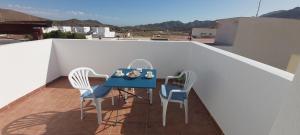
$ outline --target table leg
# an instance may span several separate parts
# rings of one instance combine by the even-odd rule
[[[120,102],[121,92],[119,88],[118,89],[118,97],[117,101],[118,99],[117,103],[116,107],[117,106],[116,112],[117,110],[116,114],[117,112],[115,122],[115,126],[116,126],[118,122],[118,118],[119,112]]]
[[[153,97],[153,89],[149,89],[149,101],[151,105],[152,103],[153,99],[152,101]]]
[[[118,97],[117,106],[116,104],[117,108],[117,111],[116,109],[117,113],[115,123],[116,126],[118,122],[119,108],[122,106],[120,105],[121,97],[126,103],[126,100],[124,96],[123,96],[121,92],[124,91],[120,88],[117,88],[118,92]]]

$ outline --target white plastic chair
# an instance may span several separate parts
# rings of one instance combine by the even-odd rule
[[[134,60],[129,64],[127,68],[136,69],[136,68],[149,69],[153,69],[153,66],[152,65],[148,60],[144,59],[136,59]]]
[[[136,59],[134,60],[129,64],[127,68],[130,69],[135,69],[139,68],[144,69],[153,69],[153,66],[152,65],[148,60],[144,59]],[[152,98],[153,94],[152,93],[153,89],[148,89],[147,94],[148,92],[149,96],[150,104],[152,104]],[[127,94],[125,94],[125,98],[127,98]],[[132,88],[130,89],[133,90],[134,93],[134,88]],[[128,90],[128,88],[124,89],[127,90]]]
[[[179,103],[181,108],[182,108],[182,105],[184,105],[185,111],[185,122],[187,125],[188,121],[188,96],[191,89],[193,85],[197,78],[196,74],[192,71],[184,71],[178,76],[168,76],[165,81],[165,85],[164,83],[161,87],[160,96],[163,109],[163,126],[167,125],[166,124],[166,114],[167,110],[168,102],[172,102]],[[183,77],[184,76],[185,77],[185,81],[183,87],[178,86],[174,85],[168,84],[168,80],[170,79],[174,79]]]
[[[86,67],[82,67],[74,69],[69,73],[68,78],[72,86],[80,91],[80,97],[81,105],[80,103],[81,113],[81,120],[82,120],[84,116],[83,106],[83,102],[86,100],[92,100],[94,103],[96,107],[98,123],[100,124],[102,122],[101,105],[101,101],[102,103],[104,97],[108,94],[111,89],[110,87],[104,87],[104,86],[100,84],[95,86],[91,86],[89,82],[88,76],[90,72],[94,74],[95,76],[107,79],[109,78],[109,76],[104,74],[97,74],[93,69]],[[114,100],[112,96],[112,103],[114,106]],[[100,105],[99,103],[100,101]]]

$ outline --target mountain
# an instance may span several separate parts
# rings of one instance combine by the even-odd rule
[[[201,27],[212,28],[216,27],[216,21],[200,21],[196,20],[192,22],[184,23],[180,21],[168,21],[160,23],[148,24],[142,25],[130,26],[120,27],[112,25],[104,24],[96,20],[82,20],[74,19],[70,19],[68,20],[53,20],[53,21],[52,25],[57,26],[83,26],[100,27],[107,26],[111,28],[113,30],[118,32],[135,31],[170,31],[187,32],[191,32],[192,28],[197,28]]]
[[[282,18],[296,19],[300,19],[300,7],[296,7],[296,8],[288,10],[282,10],[271,12],[260,16],[263,17],[267,17]]]
[[[150,24],[142,25],[133,26],[125,27],[124,28],[137,30],[152,31],[167,31],[165,30],[174,31],[189,32],[193,29],[191,28],[199,27],[197,28],[201,27],[212,28],[216,27],[216,21],[202,21],[194,20],[196,21],[185,23],[184,23],[180,21],[166,21],[166,22]]]
[[[70,19],[68,20],[59,20],[61,21],[55,20],[53,21],[52,25],[59,26],[88,26],[95,27],[108,26],[96,20],[82,20],[74,19]]]

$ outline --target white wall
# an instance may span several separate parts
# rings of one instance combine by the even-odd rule
[[[50,69],[52,74],[48,77],[49,64],[52,42],[51,38],[48,40],[43,40],[26,42],[10,44],[0,46],[0,59],[1,63],[0,68],[0,81],[1,83],[0,88],[1,92],[0,97],[0,108],[15,100],[36,89],[44,85],[48,82],[58,77],[59,73],[56,69]],[[52,58],[52,62],[55,62],[55,59]]]
[[[187,51],[186,46],[193,43],[185,42],[171,42],[161,41],[163,42],[155,41],[156,42],[150,41],[98,41],[76,40],[67,40],[53,39],[53,41],[60,65],[60,69],[63,75],[67,75],[72,69],[81,66],[87,66],[93,68],[100,73],[112,74],[117,68],[122,68],[126,67],[132,60],[140,58],[144,58],[149,60],[158,70],[159,77],[164,77],[168,75],[173,75],[177,72],[185,68],[187,55]]]
[[[268,135],[273,124],[283,104],[283,100],[286,96],[291,84],[291,80],[293,79],[293,74],[272,67],[231,53],[209,46],[194,42],[196,45],[190,46],[189,56],[189,68],[198,74],[198,80],[194,87],[198,95],[222,129],[225,134],[230,135]]]
[[[234,28],[230,28],[229,30],[217,30],[217,35],[216,42],[219,42],[218,37],[225,37],[231,35],[231,31],[236,31],[236,37],[235,35],[233,46],[225,48],[227,50],[238,54],[247,57],[281,69],[286,70],[287,66],[292,54],[300,54],[300,42],[299,38],[300,30],[300,21],[298,20],[289,19],[267,18],[251,18],[238,18],[238,29]],[[233,26],[235,22],[231,22]]]
[[[300,29],[300,21],[298,20],[279,19],[267,18],[262,18],[258,19],[254,18],[244,18],[240,20],[240,28],[235,41],[234,46],[236,47],[235,51],[242,55],[265,63],[285,70],[287,67],[290,58],[292,54],[300,54],[300,49],[299,45],[300,43],[299,39]]]
[[[300,93],[299,89],[300,85],[300,66],[298,66],[298,71],[292,85],[292,88],[288,90],[288,96],[284,99],[283,106],[275,122],[271,131],[270,135],[299,135],[300,133],[300,108]]]
[[[228,45],[233,45],[235,40],[237,29],[238,31],[238,19],[236,18],[231,19],[220,20],[216,21],[218,22],[216,34],[215,41],[217,44]]]

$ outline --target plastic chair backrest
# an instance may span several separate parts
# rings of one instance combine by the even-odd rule
[[[152,65],[148,60],[144,59],[136,59],[134,60],[129,64],[127,68],[136,69],[136,68],[149,69],[153,69],[153,66]]]
[[[91,86],[90,85],[88,77],[89,73],[90,72],[94,72],[94,70],[90,68],[86,67],[82,67],[74,69],[69,73],[68,78],[72,86],[77,89],[82,90],[92,90]]]
[[[183,75],[185,75],[185,80],[184,84],[183,89],[187,91],[187,95],[189,93],[194,83],[196,82],[197,78],[196,73],[192,71],[183,71]]]

